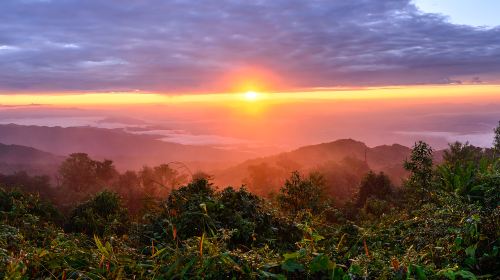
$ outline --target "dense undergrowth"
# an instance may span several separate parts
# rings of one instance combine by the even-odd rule
[[[137,214],[129,216],[120,196],[110,191],[99,192],[62,214],[50,203],[44,201],[36,194],[19,191],[11,185],[0,189],[0,277],[7,279],[303,279],[497,279],[500,275],[499,231],[500,227],[500,149],[478,149],[467,144],[453,144],[447,152],[443,163],[436,167],[432,162],[432,149],[424,143],[418,142],[405,166],[412,174],[402,187],[394,187],[384,174],[368,173],[351,202],[337,206],[325,192],[320,175],[303,176],[294,172],[274,198],[262,199],[243,188],[235,189],[230,187],[220,190],[211,184],[209,178],[201,176],[165,195],[163,199],[149,199]]]

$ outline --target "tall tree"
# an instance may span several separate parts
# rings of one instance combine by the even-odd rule
[[[61,165],[59,169],[59,174],[61,181],[61,185],[65,188],[70,189],[78,193],[86,193],[98,190],[105,187],[109,187],[112,181],[118,174],[111,160],[105,160],[101,162],[93,160],[85,153],[74,153],[69,156]]]
[[[496,156],[500,156],[500,120],[498,124],[498,125],[494,130],[494,141],[493,145],[494,145],[495,154]]]
[[[301,210],[309,210],[313,213],[319,213],[324,205],[324,200],[326,199],[325,192],[325,186],[323,177],[318,173],[313,173],[305,178],[301,177],[300,173],[296,171],[292,173],[291,177],[287,179],[284,185],[280,190],[280,194],[278,196],[278,200],[281,206],[286,210],[295,213]]]
[[[432,155],[433,151],[431,147],[426,143],[422,141],[418,141],[412,149],[411,155],[409,160],[405,160],[404,164],[404,168],[411,173],[408,183],[413,187],[423,189],[421,190],[429,189],[431,185],[433,168],[433,160]]]
[[[176,170],[172,168],[167,164],[162,164],[155,167],[151,167],[145,166],[143,168],[139,173],[139,177],[142,185],[143,190],[150,196],[154,197],[158,197],[167,195],[171,190],[178,187],[182,184],[187,182],[188,178],[187,178],[186,174],[181,174]]]
[[[374,173],[375,172],[370,171],[363,179],[361,183],[359,191],[357,197],[357,203],[358,207],[362,207],[366,202],[367,198],[374,197],[378,199],[384,199],[389,196],[392,192],[393,186],[388,176],[387,176],[382,172],[378,174]]]
[[[449,148],[444,151],[443,159],[445,164],[452,166],[461,166],[467,163],[471,162],[478,165],[481,160],[484,156],[483,149],[469,144],[469,142],[464,143],[458,142],[453,143],[449,144]]]

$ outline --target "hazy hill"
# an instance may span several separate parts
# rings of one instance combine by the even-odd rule
[[[305,174],[312,171],[318,171],[325,176],[331,192],[336,197],[345,198],[354,192],[363,176],[370,170],[386,173],[397,186],[407,174],[403,167],[404,160],[410,155],[411,149],[398,144],[369,147],[362,142],[349,139],[342,139],[336,141],[302,147],[292,151],[270,156],[248,160],[235,166],[214,173],[215,182],[220,185],[239,185],[243,182],[252,190],[264,195],[270,191],[277,191],[292,171],[298,170]],[[435,152],[436,160],[440,160],[442,151]]]
[[[0,173],[9,174],[14,172],[23,170],[33,174],[53,174],[64,158],[53,154],[35,149],[35,148],[17,145],[6,145],[0,143]]]
[[[221,162],[237,162],[249,158],[251,154],[235,151],[229,151],[210,147],[185,145],[157,140],[153,136],[132,134],[117,130],[88,127],[71,127],[67,128],[39,126],[26,126],[10,124],[0,126],[0,142],[8,144],[14,144],[28,146],[62,156],[77,152],[84,152],[97,159],[107,158],[115,161],[118,168],[122,169],[127,168],[136,169],[146,164],[151,165],[173,161]]]

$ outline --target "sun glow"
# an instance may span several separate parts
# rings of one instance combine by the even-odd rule
[[[258,99],[259,95],[257,92],[253,91],[249,91],[245,92],[244,96],[245,100],[250,101],[256,101]]]
[[[48,94],[4,94],[0,92],[0,110],[15,106],[49,105],[56,106],[126,106],[133,105],[194,103],[203,104],[222,104],[230,106],[240,106],[242,101],[253,108],[275,103],[335,100],[395,100],[411,102],[418,100],[441,102],[463,102],[481,99],[500,100],[500,85],[434,85],[430,86],[409,86],[353,89],[314,89],[297,92],[277,92],[271,93],[254,89],[246,91],[240,89],[239,94],[232,93],[204,94],[180,94],[174,95],[155,93],[136,93],[126,92],[104,93],[70,93]]]

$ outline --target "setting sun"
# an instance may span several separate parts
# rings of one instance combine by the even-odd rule
[[[253,101],[258,100],[256,99],[260,96],[259,95],[257,92],[253,91],[248,91],[244,94],[244,98],[248,101]]]

